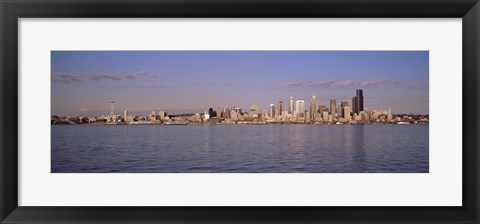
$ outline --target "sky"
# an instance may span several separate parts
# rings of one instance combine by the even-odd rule
[[[429,51],[423,51],[51,51],[51,115],[68,116],[93,116],[108,115],[110,111],[110,100],[115,100],[115,114],[122,114],[125,109],[131,114],[145,115],[153,110],[157,113],[161,110],[171,113],[192,113],[203,112],[209,108],[232,106],[240,107],[246,112],[252,104],[259,106],[260,111],[267,110],[271,103],[276,105],[282,100],[285,108],[291,95],[296,100],[305,100],[307,107],[313,94],[317,97],[319,105],[324,104],[329,107],[329,99],[336,99],[338,103],[345,100],[350,102],[357,89],[363,89],[364,107],[370,109],[391,109],[393,113],[429,114]]]

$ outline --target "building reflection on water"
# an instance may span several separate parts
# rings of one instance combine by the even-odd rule
[[[351,171],[349,172],[366,172],[367,170],[366,154],[365,147],[364,125],[360,125],[356,126],[349,126],[344,128],[343,137],[345,155],[347,160],[346,163],[349,167],[346,169]]]

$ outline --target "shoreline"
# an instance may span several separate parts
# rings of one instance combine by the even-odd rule
[[[62,125],[79,125],[88,126],[90,125],[95,126],[100,125],[104,125],[133,126],[161,126],[159,125],[166,126],[175,126],[208,125],[331,125],[335,126],[342,125],[350,125],[354,126],[369,125],[427,125],[430,123],[404,123],[400,124],[396,123],[373,123],[351,124],[347,124],[325,123],[294,123],[288,122],[290,123],[271,122],[273,123],[232,123],[228,124],[222,123],[199,123],[177,124],[162,124],[164,123],[156,124],[128,124],[106,123],[78,123],[68,124],[64,123],[60,124],[51,124],[51,126]]]

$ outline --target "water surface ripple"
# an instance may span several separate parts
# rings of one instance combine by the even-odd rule
[[[50,128],[52,133],[51,168],[53,173],[210,173],[274,173],[361,173],[365,172],[384,173],[424,173],[429,171],[428,125],[187,125],[175,126],[153,125],[54,125]]]

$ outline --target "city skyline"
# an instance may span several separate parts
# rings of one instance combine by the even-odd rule
[[[312,94],[316,96],[316,106],[325,105],[329,108],[330,99],[335,99],[339,105],[342,101],[349,101],[352,113],[355,109],[352,90],[361,89],[369,93],[364,95],[365,108],[374,109],[391,109],[397,113],[414,114],[428,114],[428,51],[52,51],[52,99],[52,115],[82,116],[108,115],[110,107],[106,102],[115,99],[119,115],[123,109],[136,113],[145,113],[162,110],[172,113],[200,113],[209,108],[232,106],[248,109],[253,105],[257,105],[260,111],[267,110],[270,104],[277,106],[281,100],[284,112],[291,109],[290,97],[293,96],[294,101],[303,100],[305,108],[310,107]]]
[[[258,105],[251,105],[248,110],[234,105],[214,108],[211,107],[202,113],[190,112],[189,113],[177,114],[162,110],[158,111],[153,110],[145,115],[131,113],[125,109],[123,111],[123,116],[115,112],[115,100],[110,100],[110,114],[107,116],[103,115],[97,116],[85,116],[69,117],[52,115],[50,124],[119,124],[123,125],[128,124],[157,124],[173,125],[200,124],[313,124],[403,124],[428,124],[429,115],[403,115],[392,112],[390,106],[388,110],[382,109],[372,109],[364,108],[363,89],[357,89],[351,103],[348,101],[341,101],[337,104],[336,99],[330,99],[330,109],[324,104],[318,105],[318,101],[315,95],[311,97],[309,106],[305,102],[305,100],[299,99],[295,101],[295,108],[292,95],[289,99],[289,106],[288,110],[283,107],[283,101],[278,101],[278,105],[272,104],[269,105],[269,111],[266,110],[260,111]]]

